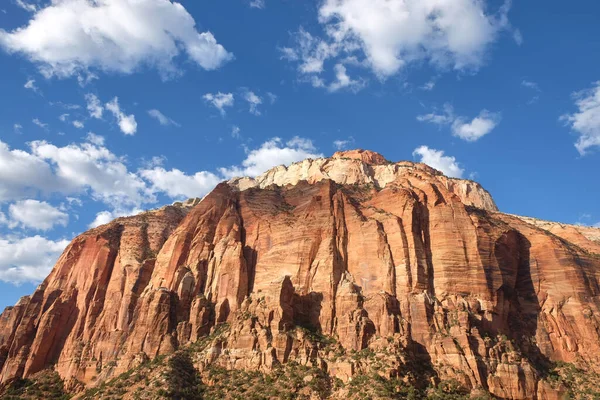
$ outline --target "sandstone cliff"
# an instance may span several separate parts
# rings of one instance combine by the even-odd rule
[[[229,329],[195,361],[201,370],[211,365],[264,372],[291,361],[318,367],[344,382],[375,367],[385,377],[399,376],[416,361],[429,367],[431,379],[455,379],[468,390],[481,390],[506,399],[557,399],[567,389],[548,378],[548,371],[556,362],[571,363],[586,370],[600,372],[600,246],[598,230],[536,221],[498,212],[491,196],[476,182],[450,179],[426,165],[408,162],[390,163],[374,152],[356,151],[335,154],[329,159],[306,160],[288,167],[277,167],[256,178],[240,178],[219,185],[201,201],[176,205],[115,221],[80,235],[69,245],[46,280],[29,296],[0,316],[0,364],[3,383],[53,366],[66,382],[80,382],[92,386],[158,356],[202,340],[221,325]],[[372,350],[375,359],[354,356]]]

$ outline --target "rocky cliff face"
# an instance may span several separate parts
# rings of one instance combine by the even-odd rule
[[[600,244],[598,231],[541,222],[499,213],[490,195],[476,182],[450,179],[426,165],[407,162],[391,163],[374,152],[354,151],[338,153],[329,159],[306,160],[286,168],[280,166],[255,179],[243,178],[221,184],[200,202],[180,204],[128,218],[122,218],[80,235],[69,245],[48,277],[31,296],[4,311],[0,318],[0,378],[5,382],[53,366],[64,380],[93,385],[135,367],[146,360],[201,340],[218,327],[228,327],[227,334],[213,343],[198,362],[199,369],[215,364],[231,369],[266,371],[289,361],[318,366],[343,382],[377,365],[380,376],[397,377],[416,360],[429,366],[432,379],[455,379],[469,390],[483,390],[505,399],[557,399],[565,388],[548,380],[548,370],[557,360],[597,372],[600,367]],[[377,362],[352,356],[366,350],[374,352]],[[332,339],[325,347],[315,337]]]

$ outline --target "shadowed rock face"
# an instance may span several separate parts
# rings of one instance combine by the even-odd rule
[[[51,273],[33,295],[6,309],[0,318],[0,364],[2,381],[29,375],[53,364],[62,377],[93,384],[125,371],[149,358],[169,353],[208,334],[217,323],[229,322],[232,334],[205,361],[233,368],[269,370],[273,365],[291,360],[319,363],[333,375],[347,380],[361,366],[338,363],[308,346],[293,328],[300,326],[335,338],[346,350],[385,347],[396,356],[387,367],[389,375],[399,368],[402,350],[417,353],[428,360],[441,378],[455,378],[469,388],[482,387],[503,399],[552,398],[553,391],[541,379],[549,361],[572,362],[597,371],[600,365],[599,308],[600,255],[597,230],[538,223],[498,212],[489,194],[473,181],[451,180],[423,164],[390,163],[374,152],[354,151],[334,155],[331,159],[307,160],[286,168],[278,167],[255,179],[244,178],[221,184],[203,200],[117,220],[77,237],[64,252]]]

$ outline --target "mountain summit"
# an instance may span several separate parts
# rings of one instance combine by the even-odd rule
[[[34,293],[3,312],[0,318],[0,366],[4,384],[53,367],[71,392],[90,387],[147,366],[149,362],[185,349],[205,382],[218,385],[213,371],[248,371],[268,375],[292,366],[310,367],[311,374],[301,381],[306,398],[353,398],[353,381],[386,382],[418,388],[450,382],[465,393],[488,393],[504,399],[556,399],[575,388],[572,380],[561,378],[560,367],[591,373],[599,372],[600,336],[600,230],[554,223],[500,213],[489,193],[475,182],[449,178],[427,165],[409,162],[392,163],[373,151],[354,150],[271,169],[257,178],[238,178],[219,184],[207,197],[116,220],[74,238],[50,274]],[[127,383],[123,397],[131,396],[144,382]]]

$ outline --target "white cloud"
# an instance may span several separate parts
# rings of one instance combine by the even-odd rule
[[[430,80],[420,87],[421,90],[428,91],[432,91],[435,87],[436,83],[435,80]]]
[[[47,230],[51,229],[56,225],[66,226],[68,222],[69,218],[67,214],[54,207],[47,203],[36,200],[28,199],[9,205],[9,214],[10,218],[8,222],[9,227],[13,228],[18,227],[28,228],[40,230]]]
[[[346,67],[342,64],[335,64],[334,68],[336,80],[331,83],[328,87],[328,91],[333,92],[337,91],[341,89],[347,88],[354,92],[358,91],[364,87],[364,82],[353,80],[348,76]]]
[[[114,206],[121,205],[138,205],[147,201],[153,201],[154,197],[147,191],[144,182],[137,176],[129,171],[123,160],[112,153],[104,147],[95,145],[91,143],[73,144],[63,147],[58,147],[44,141],[31,142],[32,154],[42,161],[53,167],[55,184],[46,190],[64,193],[76,193],[89,189],[93,198]]]
[[[271,104],[273,104],[277,101],[278,97],[278,96],[271,92],[267,92],[267,97],[268,97]]]
[[[97,146],[104,146],[105,140],[105,138],[92,132],[88,132],[86,139],[89,142]]]
[[[458,137],[466,141],[473,142],[488,134],[500,123],[501,117],[501,113],[494,113],[484,109],[480,112],[478,116],[473,118],[469,123],[467,117],[456,116],[453,107],[446,102],[441,113],[434,112],[427,114],[417,116],[417,121],[435,124],[441,126],[451,125],[451,129],[454,136]]]
[[[61,148],[44,141],[37,141],[30,143],[31,151],[12,150],[4,143],[0,141],[0,164],[7,168],[0,168],[0,202],[30,198],[39,194],[46,195],[54,193],[68,195],[88,192],[94,200],[102,201],[114,207],[121,205],[136,206],[145,202],[154,201],[154,197],[148,190],[142,179],[129,171],[123,160],[104,147],[93,143],[71,144]]]
[[[521,46],[522,45],[524,40],[522,34],[519,29],[514,29],[513,32],[513,38],[517,44],[517,45]]]
[[[104,109],[98,97],[94,94],[89,93],[85,95],[85,99],[87,104],[87,109],[91,117],[98,119],[101,119],[103,115]]]
[[[426,146],[421,146],[413,151],[413,156],[420,156],[420,162],[424,163],[440,171],[445,175],[449,177],[462,178],[464,171],[459,165],[454,157],[449,156],[445,156],[443,151],[432,149]]]
[[[37,118],[34,118],[32,121],[33,124],[45,130],[48,130],[48,124],[43,122]]]
[[[417,120],[421,122],[425,122],[434,124],[442,126],[452,124],[455,119],[454,111],[453,106],[448,103],[445,103],[443,109],[441,113],[434,112],[427,114],[417,116]]]
[[[522,80],[521,85],[521,86],[532,89],[536,91],[541,91],[538,84],[535,82],[527,80]]]
[[[114,97],[114,99],[105,105],[106,109],[112,113],[117,120],[120,129],[124,134],[129,135],[134,135],[137,131],[137,123],[133,114],[127,115],[121,111],[118,101],[118,97]]]
[[[112,212],[108,211],[103,211],[98,213],[97,212],[95,219],[87,226],[90,228],[95,228],[99,226],[107,224],[116,218],[114,217]]]
[[[96,214],[95,219],[87,226],[90,228],[95,228],[101,225],[107,224],[117,218],[130,216],[139,214],[144,211],[138,208],[133,208],[135,209],[123,210],[103,211]]]
[[[82,121],[76,120],[72,122],[73,126],[78,129],[83,129],[85,125],[84,124]]]
[[[59,101],[57,102],[50,102],[49,104],[52,106],[57,106],[63,108],[67,110],[74,110],[81,109],[81,106],[76,104],[70,104]]]
[[[250,4],[249,2],[250,7],[254,8],[263,9],[265,8],[266,4],[265,0],[250,0]]]
[[[234,106],[234,97],[232,93],[223,93],[219,92],[215,94],[208,93],[203,96],[204,100],[212,105],[219,110],[222,115],[225,115],[225,108]]]
[[[582,156],[586,154],[591,147],[600,146],[600,81],[594,83],[592,88],[580,91],[573,94],[578,111],[572,114],[566,114],[559,118],[580,136],[575,145],[575,147]]]
[[[36,81],[34,79],[30,79],[25,83],[24,88],[31,90],[36,93],[41,94],[40,90],[39,89],[35,84]]]
[[[232,137],[237,139],[240,138],[240,134],[241,130],[238,126],[233,126],[232,129],[231,133]]]
[[[23,128],[21,124],[17,123],[16,122],[13,126],[13,128],[14,132],[18,134],[22,134],[22,128]]]
[[[295,46],[282,49],[283,57],[298,64],[300,74],[316,76],[324,70],[324,63],[330,59],[339,65],[341,59],[352,57],[358,59],[358,64],[369,68],[381,79],[393,76],[409,65],[424,61],[439,69],[452,68],[459,71],[475,71],[485,63],[489,49],[501,31],[511,29],[507,16],[510,6],[509,0],[496,11],[490,12],[487,0],[323,0],[318,11],[318,19],[327,34],[324,38],[315,37],[301,28],[295,38]]]
[[[353,137],[349,137],[348,139],[342,140],[335,140],[333,143],[334,148],[339,151],[341,150],[345,150],[349,148],[349,146],[354,145],[355,141]]]
[[[65,199],[69,204],[69,205],[73,206],[73,205],[81,207],[83,204],[83,203],[80,199],[75,197],[71,197],[67,196]]]
[[[0,29],[0,45],[9,52],[22,54],[40,66],[40,70],[47,76],[55,75],[61,77],[86,75],[91,68],[109,72],[132,73],[144,66],[157,68],[164,77],[178,72],[174,61],[183,51],[194,62],[206,70],[215,70],[234,57],[216,40],[211,32],[198,33],[194,19],[180,3],[163,0],[61,0],[57,0],[36,11],[26,25],[9,32]]]
[[[294,36],[296,46],[292,48],[288,47],[282,48],[282,58],[292,62],[299,62],[298,69],[300,73],[309,75],[314,74],[319,74],[324,71],[324,64],[327,59],[333,58],[339,54],[340,50],[340,45],[335,43],[330,44],[323,40],[313,35],[301,27],[299,31]]]
[[[59,120],[63,122],[66,122],[68,119],[70,115],[71,114],[66,113],[59,115]]]
[[[166,193],[170,198],[183,198],[202,197],[218,184],[222,179],[214,174],[206,171],[200,171],[193,175],[187,175],[183,172],[177,169],[173,169],[168,171],[161,167],[157,167],[153,169],[140,170],[140,175],[151,183],[153,191]]]
[[[33,12],[32,13],[37,11],[37,6],[33,4],[28,3],[23,0],[15,0],[15,4],[19,7],[26,11],[31,12]]]
[[[172,125],[173,126],[180,127],[181,125],[172,119],[164,115],[163,113],[156,109],[152,109],[148,111],[148,113],[151,117],[157,120],[160,124],[164,126],[168,126]]]
[[[324,156],[317,152],[312,142],[308,139],[295,137],[285,144],[280,138],[274,138],[262,144],[260,148],[248,152],[246,158],[242,163],[241,167],[237,166],[226,168],[220,168],[220,172],[224,177],[229,178],[240,176],[257,176],[275,166],[282,165],[288,165],[294,162],[309,158],[318,158]]]
[[[244,99],[248,102],[249,106],[249,112],[254,115],[258,116],[262,114],[261,113],[259,109],[258,111],[258,106],[262,104],[262,98],[255,94],[254,92],[250,91],[246,91],[244,94]]]
[[[47,276],[60,255],[69,243],[67,240],[60,240],[54,241],[38,236],[20,238],[10,237],[0,237],[0,280],[15,284],[20,284],[26,282],[40,283]]]
[[[521,81],[521,86],[525,87],[526,88],[534,90],[534,92],[539,93],[543,92],[542,91],[537,83],[525,79]],[[538,102],[540,97],[539,94],[535,94],[527,103],[529,106]]]
[[[104,147],[104,137],[89,132],[84,143],[60,147],[44,141],[36,141],[29,144],[30,151],[12,150],[0,140],[0,165],[7,167],[0,169],[0,202],[17,201],[10,211],[10,219],[3,215],[3,223],[48,230],[55,224],[65,225],[67,221],[64,207],[57,209],[42,201],[25,199],[61,193],[69,204],[82,204],[75,196],[88,196],[93,200],[105,203],[110,209],[97,214],[92,226],[96,226],[117,217],[137,213],[148,204],[155,204],[157,194],[162,193],[171,198],[200,197],[209,192],[219,181],[238,175],[259,175],[275,165],[287,164],[307,158],[322,157],[310,139],[295,137],[286,142],[278,138],[271,139],[255,149],[247,150],[245,159],[240,165],[219,169],[215,172],[203,171],[188,173],[175,168],[168,170],[162,166],[162,160],[154,159],[143,168],[133,172],[128,169],[123,158],[117,156]]]
[[[271,139],[256,149],[248,151],[246,158],[240,165],[218,170],[219,174],[206,171],[200,171],[189,175],[177,169],[167,170],[158,163],[150,163],[146,168],[136,172],[129,171],[124,160],[111,152],[104,145],[104,137],[89,132],[85,143],[73,144],[61,147],[42,141],[30,142],[30,151],[12,150],[0,140],[0,165],[7,167],[0,169],[0,202],[22,200],[40,195],[61,194],[67,196],[88,193],[94,200],[103,202],[114,209],[127,210],[140,207],[144,204],[156,202],[156,193],[162,192],[172,197],[191,196],[201,195],[220,180],[236,175],[257,175],[274,166],[286,164],[308,158],[321,157],[310,139],[295,137],[285,143],[279,138]]]
[[[0,170],[0,202],[24,198],[31,195],[35,195],[38,191],[45,192],[51,192],[57,189],[60,183],[50,167],[46,162],[35,155],[21,150],[11,150],[5,142],[0,141],[0,165],[4,166]]]
[[[482,110],[478,116],[474,118],[469,122],[466,122],[464,118],[460,117],[456,119],[452,125],[452,129],[453,135],[458,137],[466,141],[473,142],[488,134],[499,124],[501,117],[499,113],[492,113],[486,110]]]

